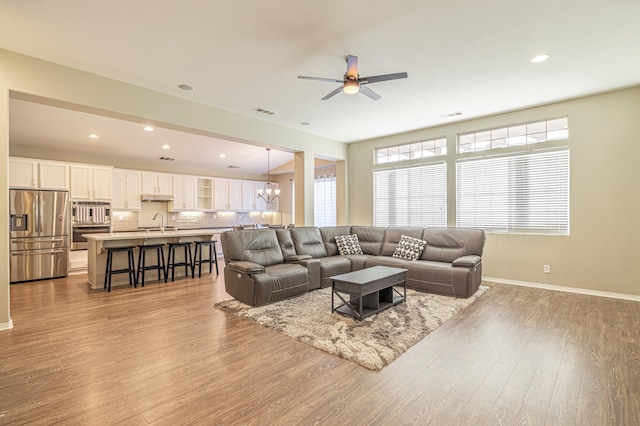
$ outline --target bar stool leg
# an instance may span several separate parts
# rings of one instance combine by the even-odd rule
[[[133,249],[129,249],[128,251],[129,281],[129,285],[134,285],[134,288],[137,288],[137,278],[135,274],[135,264],[134,260]]]
[[[110,293],[110,269],[111,271],[110,264],[112,254],[110,250],[107,251],[107,256],[105,274],[104,289],[107,289]]]

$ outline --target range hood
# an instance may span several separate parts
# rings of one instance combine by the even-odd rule
[[[154,194],[142,194],[141,197],[141,201],[152,202],[161,202],[174,201],[174,197],[172,195]]]

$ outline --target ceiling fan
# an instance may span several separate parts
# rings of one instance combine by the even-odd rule
[[[406,72],[365,77],[359,77],[358,68],[358,57],[351,55],[346,56],[347,70],[342,80],[326,78],[302,76],[298,76],[299,79],[315,80],[338,83],[342,83],[342,85],[322,98],[322,100],[326,100],[336,95],[341,91],[348,94],[355,94],[359,92],[374,100],[378,100],[382,97],[366,86],[367,84],[391,80],[406,78],[409,76]]]

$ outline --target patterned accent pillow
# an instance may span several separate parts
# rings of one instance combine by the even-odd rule
[[[427,241],[411,237],[404,235],[402,235],[398,244],[394,251],[392,257],[397,258],[402,258],[408,260],[415,260],[419,259],[421,255],[427,244]]]
[[[356,234],[350,235],[336,236],[335,238],[336,244],[340,255],[363,254],[363,252],[359,244],[358,238]]]

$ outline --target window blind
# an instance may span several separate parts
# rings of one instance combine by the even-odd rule
[[[314,226],[336,226],[336,176],[321,176],[314,179]]]
[[[457,185],[457,226],[479,228],[493,231],[513,233],[534,233],[568,235],[569,231],[569,149],[531,153],[521,153],[499,157],[466,159],[456,161]]]
[[[443,227],[447,226],[446,193],[446,162],[440,162],[416,167],[377,171],[374,172],[374,226],[380,226],[435,227]]]

